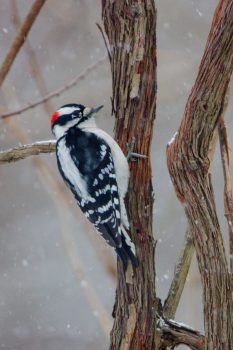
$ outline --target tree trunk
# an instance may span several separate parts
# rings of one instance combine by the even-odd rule
[[[167,150],[168,164],[169,171],[178,197],[184,206],[192,232],[202,281],[204,296],[204,319],[206,338],[206,349],[213,350],[229,350],[233,348],[232,337],[232,297],[225,250],[216,212],[214,196],[209,171],[209,151],[212,138],[223,109],[225,96],[233,67],[233,0],[221,0],[216,10],[204,54],[200,66],[197,78],[187,103],[184,116],[177,134],[170,143]]]
[[[122,149],[126,151],[126,144],[132,142],[135,137],[135,152],[143,154],[149,157],[152,137],[153,124],[155,116],[156,94],[156,12],[153,0],[139,1],[131,0],[127,1],[121,0],[116,1],[102,0],[102,15],[110,46],[113,91],[112,104],[116,119],[115,130],[115,136]],[[139,159],[135,162],[130,162],[130,177],[127,201],[127,206],[131,227],[130,234],[136,246],[137,255],[139,262],[139,266],[132,275],[129,270],[124,274],[122,267],[118,263],[118,279],[115,305],[113,315],[115,319],[111,337],[110,349],[148,349],[156,349],[156,314],[157,306],[155,290],[154,242],[152,232],[152,220],[153,192],[151,180],[151,169],[150,158],[146,159]]]

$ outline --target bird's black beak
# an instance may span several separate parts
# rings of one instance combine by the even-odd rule
[[[90,114],[96,113],[103,108],[103,105],[100,106],[95,108],[92,108],[90,113],[92,113]]]
[[[95,108],[91,108],[87,107],[84,109],[83,116],[86,120],[91,118],[91,117],[95,116],[95,115],[99,110],[103,108],[103,105],[100,106]]]

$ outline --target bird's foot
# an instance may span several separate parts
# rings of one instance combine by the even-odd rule
[[[148,157],[148,156],[133,152],[135,145],[135,141],[136,143],[135,137],[133,137],[131,143],[127,143],[127,147],[128,153],[126,157],[128,161],[136,161],[136,157],[137,158],[147,159]]]

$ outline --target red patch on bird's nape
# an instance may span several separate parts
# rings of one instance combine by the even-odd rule
[[[52,116],[51,121],[51,128],[59,116],[59,112],[56,111]]]

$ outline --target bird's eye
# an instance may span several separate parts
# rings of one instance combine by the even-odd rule
[[[77,117],[81,117],[82,115],[81,111],[80,110],[75,110],[72,114],[72,116],[73,118]]]

